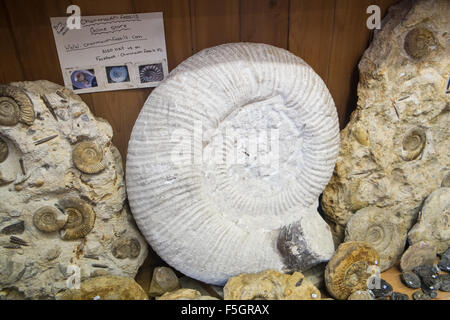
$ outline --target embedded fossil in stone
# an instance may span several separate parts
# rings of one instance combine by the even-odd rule
[[[403,271],[411,271],[416,267],[422,265],[433,265],[436,259],[436,250],[434,246],[422,241],[419,241],[413,245],[408,248],[403,254],[400,261],[400,266]]]
[[[380,263],[380,258],[376,250],[370,245],[364,242],[358,242],[348,242],[340,244],[334,255],[329,261],[325,270],[325,283],[329,293],[337,299],[345,300],[354,292],[358,290],[366,290],[368,286],[368,279],[374,274],[371,272],[376,272],[376,267]]]
[[[63,228],[66,223],[68,218],[67,215],[62,214],[59,210],[52,206],[44,206],[36,211],[33,216],[33,223],[36,228],[41,231],[46,233],[53,232],[57,231]]]
[[[15,223],[9,225],[3,228],[0,232],[0,234],[8,235],[17,234],[21,234],[23,233],[25,229],[25,225],[23,220],[22,220]]]
[[[116,241],[116,242],[113,246],[112,252],[115,257],[119,259],[132,258],[132,259],[138,257],[141,249],[141,246],[138,240],[134,238],[129,238],[123,237]]]
[[[60,232],[60,235],[63,240],[72,240],[82,238],[86,236],[93,229],[96,219],[96,215],[94,211],[90,205],[82,200],[78,198],[72,197],[61,199],[59,203],[64,210],[68,217],[67,222],[64,227]]]
[[[448,40],[448,17],[450,2],[446,0],[427,0],[415,1],[403,0],[394,5],[384,19],[381,30],[375,34],[369,48],[364,53],[358,65],[360,78],[358,94],[358,106],[352,114],[349,123],[341,132],[340,151],[333,176],[323,193],[322,207],[337,243],[343,241],[347,224],[351,216],[359,209],[369,206],[377,206],[391,212],[401,219],[408,230],[413,226],[424,199],[439,186],[450,168],[450,140],[448,127],[449,119],[449,95],[445,93],[449,75],[447,71],[450,64]],[[359,128],[363,129],[369,138],[359,136]],[[420,32],[420,27],[427,27],[429,31]],[[421,52],[431,53],[419,59]],[[433,33],[430,37],[417,35]],[[428,41],[434,36],[436,41]],[[418,57],[413,59],[409,54]]]
[[[425,147],[426,143],[426,135],[424,130],[420,128],[415,128],[406,133],[403,139],[402,144],[403,151],[402,156],[403,160],[409,161],[417,159],[423,151]]]
[[[0,85],[0,125],[7,126],[15,126],[19,121],[27,125],[32,125],[35,117],[33,105],[30,99],[22,89],[13,86],[5,85]]]
[[[442,181],[441,186],[442,187],[450,188],[450,172],[448,172],[444,177]]]
[[[310,282],[306,279],[302,273],[295,272],[291,275],[278,272],[274,270],[266,270],[255,274],[242,274],[230,278],[224,288],[224,299],[227,300],[317,300],[321,298],[320,291]]]
[[[415,59],[420,59],[425,57],[436,47],[437,43],[433,33],[428,29],[424,27],[419,27],[409,31],[405,38],[404,48],[408,55]]]
[[[407,229],[403,222],[390,212],[380,208],[371,206],[359,210],[352,216],[347,224],[345,232],[345,241],[361,241],[366,242],[373,246],[380,256],[380,261],[379,265],[382,271],[386,270],[399,260],[403,252],[407,238]]]
[[[9,153],[9,149],[7,144],[0,136],[0,163],[4,162],[7,158]]]
[[[427,197],[424,203],[417,222],[409,232],[408,235],[408,241],[412,244],[422,241],[427,242],[435,247],[438,254],[444,252],[450,245],[450,188],[438,188]]]
[[[83,172],[88,174],[92,174],[97,173],[105,169],[103,162],[102,164],[103,156],[103,152],[101,148],[94,143],[88,141],[84,141],[77,144],[73,151],[72,156],[74,164],[79,170]]]

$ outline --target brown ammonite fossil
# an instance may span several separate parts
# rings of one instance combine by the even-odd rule
[[[404,48],[407,54],[411,57],[415,59],[420,59],[425,57],[437,46],[437,42],[432,32],[428,29],[424,27],[419,27],[409,31],[405,38],[404,44]]]
[[[27,125],[32,125],[34,121],[35,117],[33,103],[27,95],[24,90],[20,89],[20,88],[8,85],[0,85],[0,125],[7,126],[15,126],[19,121]]]
[[[105,169],[103,162],[103,150],[96,144],[92,142],[88,141],[84,141],[77,144],[73,151],[72,156],[73,162],[76,168],[84,173],[91,174],[98,173]]]
[[[113,246],[112,252],[113,256],[117,258],[118,259],[122,259],[129,258],[133,259],[138,257],[140,253],[141,247],[139,241],[135,238],[122,237],[115,242]]]
[[[93,229],[96,219],[96,215],[94,211],[90,205],[84,201],[79,198],[72,197],[68,197],[63,199],[59,201],[60,206],[64,209],[65,213],[68,215],[67,222],[64,227],[60,232],[60,235],[63,240],[70,240],[82,238],[86,236]]]
[[[325,273],[325,283],[328,291],[335,299],[345,300],[354,292],[358,290],[367,290],[368,286],[368,280],[372,275],[372,268],[379,265],[380,259],[378,253],[369,243],[353,241],[340,244],[337,250],[326,266]]]
[[[425,147],[427,141],[425,131],[421,128],[413,128],[407,132],[403,138],[402,143],[402,158],[406,161],[411,161],[417,159],[422,153]]]
[[[44,206],[36,211],[33,216],[33,223],[36,228],[41,231],[46,233],[53,232],[57,231],[63,228],[67,221],[67,216],[54,207],[50,206]]]
[[[8,145],[7,145],[6,141],[4,141],[0,136],[0,163],[4,162],[8,157],[9,151]]]

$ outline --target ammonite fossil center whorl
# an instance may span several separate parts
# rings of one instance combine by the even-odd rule
[[[134,127],[129,145],[127,164],[127,189],[132,212],[140,229],[150,244],[165,261],[188,276],[210,283],[223,284],[229,277],[242,273],[258,272],[269,268],[277,270],[289,270],[286,260],[302,266],[312,267],[298,259],[310,259],[316,263],[327,261],[334,251],[330,230],[322,219],[307,219],[312,205],[317,208],[318,197],[330,179],[335,163],[339,146],[339,132],[337,115],[333,100],[322,80],[304,61],[285,50],[263,44],[237,43],[223,45],[203,50],[180,64],[159,87],[154,90],[146,102]],[[301,250],[295,251],[295,240]]]

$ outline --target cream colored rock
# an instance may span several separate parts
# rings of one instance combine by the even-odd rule
[[[417,222],[408,234],[408,241],[413,244],[423,241],[427,242],[435,247],[438,254],[443,253],[450,245],[450,188],[438,188],[427,197],[424,203]]]
[[[183,288],[175,291],[164,293],[161,297],[157,297],[156,300],[196,300],[202,296],[200,292],[192,289],[187,289]]]
[[[310,282],[306,279],[302,273],[296,272],[291,275],[280,273],[274,270],[268,270],[255,274],[242,274],[229,279],[224,288],[224,299],[227,300],[320,300],[321,296],[320,291]]]
[[[376,207],[370,206],[359,210],[349,219],[345,232],[345,242],[354,241],[360,241],[368,243],[373,246],[380,256],[380,261],[379,265],[382,272],[388,269],[400,260],[406,244],[407,236],[407,230],[403,220],[394,215],[389,211]]]
[[[361,290],[357,290],[350,295],[347,300],[375,300],[375,296],[374,295],[370,290],[366,290],[362,291]]]
[[[150,285],[149,294],[150,297],[154,297],[163,295],[164,293],[174,291],[180,288],[179,280],[175,273],[171,268],[165,267],[158,267],[154,269],[153,274],[152,280]]]
[[[119,152],[111,143],[113,134],[111,126],[104,120],[95,118],[81,98],[69,90],[47,81],[14,83],[9,86],[18,88],[30,101],[35,117],[26,116],[28,123],[19,122],[14,125],[5,126],[0,124],[0,137],[8,145],[8,156],[0,165],[0,177],[4,178],[0,186],[0,231],[0,245],[1,268],[5,267],[5,274],[0,277],[0,289],[14,288],[28,299],[53,299],[57,292],[67,289],[66,281],[79,268],[75,276],[83,280],[102,271],[112,275],[134,277],[147,254],[147,244],[135,225],[131,215],[123,205],[126,198],[123,167]],[[83,173],[74,166],[72,155],[74,147],[81,141],[93,141],[103,152],[104,171],[93,174]],[[130,239],[120,248],[121,255],[115,257],[113,251],[120,239]],[[90,151],[88,150],[83,159],[89,158]],[[19,237],[15,239],[10,243],[10,236]],[[6,106],[0,103],[0,109]],[[39,210],[46,207],[51,209]]]
[[[79,289],[71,289],[57,295],[57,300],[148,300],[148,297],[143,289],[131,278],[112,276],[106,276],[102,277],[95,277],[82,282]]]
[[[154,250],[170,265],[188,276],[207,283],[223,285],[229,277],[243,273],[254,273],[270,268],[278,270],[305,270],[330,258],[334,249],[329,228],[316,211],[318,197],[331,178],[339,145],[338,119],[334,103],[323,81],[304,61],[285,50],[268,45],[251,43],[233,43],[205,49],[180,64],[159,87],[154,90],[143,107],[132,132],[127,155],[127,188],[131,209],[139,227]]]
[[[359,63],[360,77],[357,108],[352,114],[349,124],[341,132],[341,145],[334,174],[323,195],[322,205],[334,233],[336,242],[342,241],[346,224],[355,212],[367,206],[377,206],[402,219],[409,230],[414,223],[424,199],[444,182],[450,170],[450,130],[449,95],[446,90],[450,75],[450,47],[448,39],[448,27],[450,23],[450,2],[446,0],[423,0],[419,1],[402,1],[391,8],[382,23],[382,29],[375,32],[374,39]]]
[[[436,261],[436,249],[434,246],[422,241],[418,241],[407,249],[403,254],[400,261],[400,267],[402,271],[412,271],[416,267],[423,265],[433,265]]]

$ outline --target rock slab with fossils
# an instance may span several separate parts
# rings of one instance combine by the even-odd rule
[[[147,254],[146,243],[139,233],[130,214],[124,205],[126,196],[121,158],[119,152],[112,143],[112,128],[105,120],[94,117],[85,103],[71,91],[48,81],[14,83],[0,86],[0,200],[0,280],[1,298],[14,298],[52,299],[58,293],[77,281],[100,275],[110,275],[134,277]]]
[[[424,199],[440,186],[448,186],[450,177],[450,132],[449,128],[450,118],[450,46],[448,28],[450,24],[450,2],[445,0],[430,1],[426,0],[412,1],[407,0],[392,7],[383,21],[381,31],[375,31],[374,40],[359,63],[360,79],[358,90],[359,99],[357,109],[353,112],[349,123],[341,133],[341,146],[334,174],[323,195],[322,206],[334,232],[336,243],[343,239],[346,224],[355,212],[366,207],[378,207],[402,222],[408,231],[414,224]],[[370,236],[374,233],[369,229],[366,235]],[[380,231],[380,242],[384,240]],[[392,233],[385,229],[387,236]]]
[[[133,129],[127,155],[127,189],[132,211],[138,225],[151,246],[166,262],[188,276],[209,283],[223,285],[230,277],[243,273],[256,273],[269,268],[280,271],[295,270],[303,271],[329,259],[335,251],[330,230],[317,211],[319,196],[330,179],[339,147],[339,132],[336,108],[324,82],[304,61],[285,50],[268,45],[251,43],[233,43],[205,49],[180,64],[159,87],[154,90],[146,102]]]

